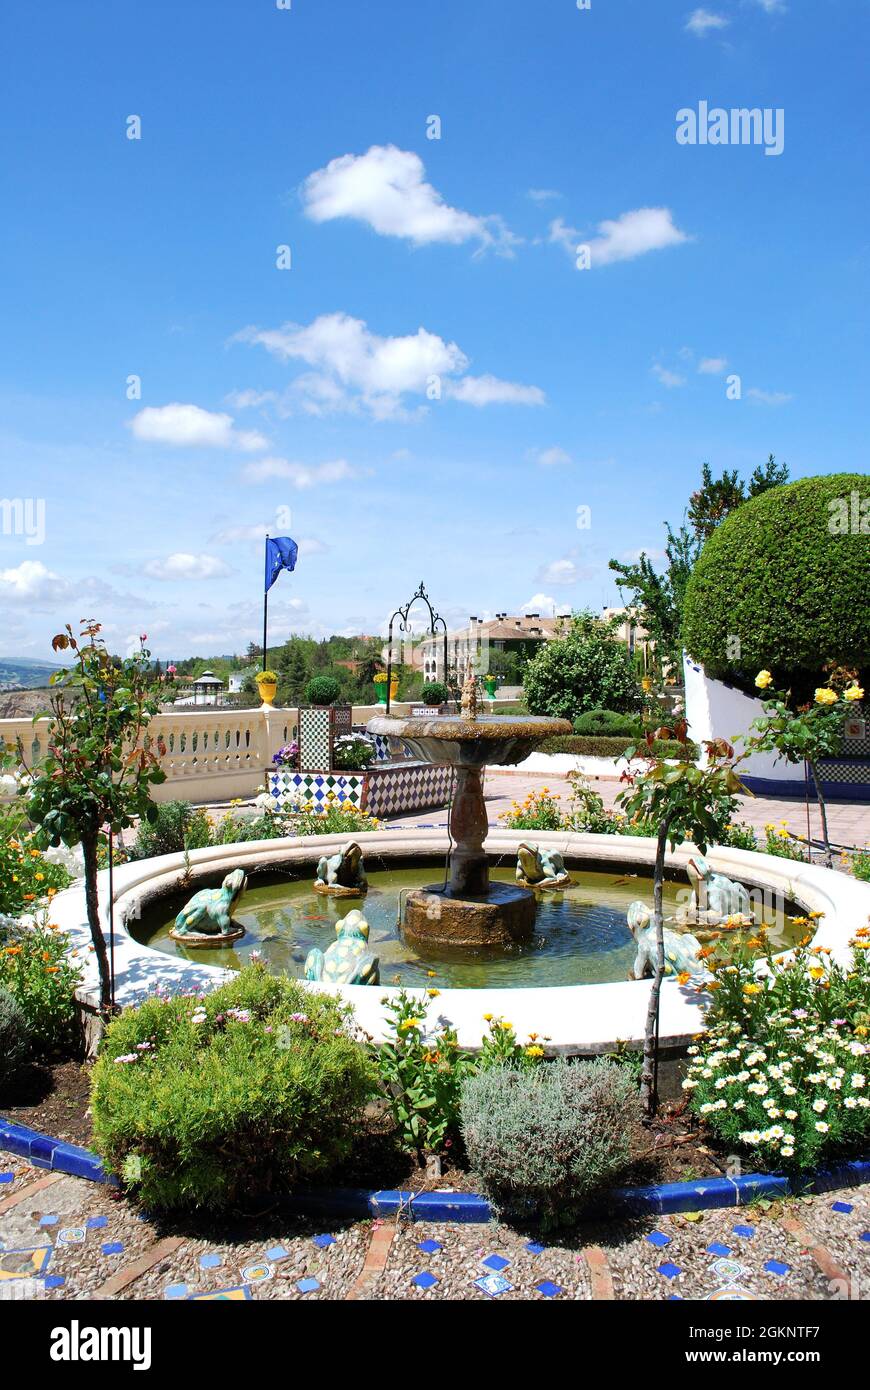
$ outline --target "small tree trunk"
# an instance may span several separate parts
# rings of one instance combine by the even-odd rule
[[[822,791],[819,773],[815,762],[810,763],[820,814],[825,860],[826,868],[833,868],[832,854],[829,839],[825,798]]]
[[[111,977],[106,943],[100,923],[97,884],[98,867],[97,862],[97,834],[82,837],[87,918],[98,965],[100,985],[100,1007],[103,1014],[108,1015],[111,1003]]]
[[[641,1102],[648,1120],[653,1118],[657,1109],[658,1046],[661,985],[665,970],[663,911],[663,887],[664,865],[670,819],[667,815],[659,825],[654,873],[654,922],[656,934],[656,967],[650,992],[645,1030],[641,1086]]]

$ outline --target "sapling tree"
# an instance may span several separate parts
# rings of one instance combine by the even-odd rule
[[[757,732],[744,737],[746,752],[773,752],[792,764],[807,763],[812,774],[820,816],[826,867],[831,868],[833,863],[828,831],[826,804],[821,781],[820,760],[838,753],[842,741],[844,709],[863,700],[864,691],[855,679],[849,677],[841,697],[831,684],[814,689],[814,703],[802,705],[795,709],[790,706],[790,692],[772,689],[774,678],[769,670],[761,670],[755,678],[755,684],[760,690],[769,692],[763,701],[765,715],[753,721],[752,728]]]
[[[677,721],[672,727],[648,731],[643,741],[626,751],[630,762],[641,759],[642,769],[622,774],[627,784],[616,798],[628,817],[643,816],[658,825],[654,874],[654,923],[656,938],[656,964],[646,1017],[640,1097],[647,1117],[653,1117],[657,1107],[658,1039],[661,986],[665,971],[663,897],[665,858],[668,843],[673,852],[677,844],[690,838],[703,853],[717,835],[718,825],[715,809],[724,797],[732,797],[744,789],[735,770],[736,759],[733,747],[721,738],[705,742],[706,765],[698,768],[692,759],[693,747],[688,741],[685,721]],[[652,754],[656,738],[677,740],[684,748],[675,764]]]
[[[50,717],[48,755],[33,769],[28,798],[28,815],[36,827],[35,840],[40,847],[82,845],[87,916],[99,971],[101,1011],[108,1013],[111,1002],[111,983],[107,947],[100,923],[97,879],[99,836],[106,830],[116,834],[140,819],[155,820],[158,811],[150,799],[150,788],[166,779],[159,760],[166,750],[162,740],[149,741],[146,728],[160,706],[143,634],[136,654],[124,659],[112,658],[100,636],[101,624],[84,619],[77,639],[69,625],[51,642],[55,652],[68,651],[74,654],[74,665],[53,675],[50,708],[35,718]],[[160,694],[165,697],[167,688],[164,681]]]

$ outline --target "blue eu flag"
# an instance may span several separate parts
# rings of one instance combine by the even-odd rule
[[[266,538],[265,568],[265,592],[267,593],[282,570],[293,571],[296,564],[298,549],[296,542],[288,537]]]

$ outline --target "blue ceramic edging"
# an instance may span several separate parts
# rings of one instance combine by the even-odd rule
[[[623,1209],[636,1214],[664,1214],[743,1206],[758,1198],[775,1199],[793,1194],[823,1193],[870,1181],[870,1160],[855,1160],[812,1172],[800,1180],[774,1174],[749,1174],[732,1178],[712,1178],[698,1181],[613,1189],[603,1200],[603,1206]],[[466,1223],[485,1223],[493,1218],[488,1200],[479,1194],[449,1191],[375,1190],[359,1188],[324,1188],[295,1194],[282,1203],[285,1209],[360,1219],[401,1216],[418,1221]],[[118,1179],[105,1171],[101,1159],[91,1151],[53,1138],[0,1118],[0,1149],[26,1159],[35,1166],[117,1186]]]

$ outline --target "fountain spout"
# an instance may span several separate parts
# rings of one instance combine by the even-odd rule
[[[475,721],[478,717],[478,696],[477,683],[473,674],[469,673],[464,682],[461,697],[461,715],[464,720]]]

